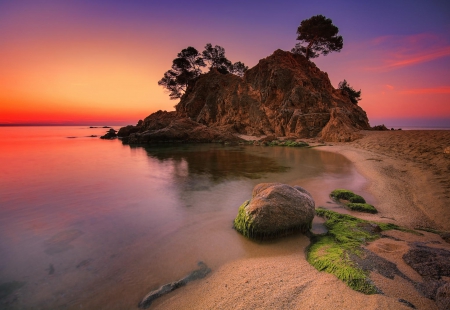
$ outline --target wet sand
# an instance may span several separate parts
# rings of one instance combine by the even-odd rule
[[[205,279],[190,283],[186,286],[159,299],[152,304],[151,309],[411,309],[405,301],[413,305],[418,309],[437,309],[434,301],[425,297],[417,291],[412,283],[398,276],[390,279],[373,272],[371,278],[384,293],[369,296],[352,290],[334,276],[314,269],[305,259],[305,250],[310,241],[304,236],[297,235],[264,247],[260,255],[231,262],[214,271]],[[329,143],[325,146],[320,146],[317,150],[341,153],[352,161],[359,172],[369,180],[367,190],[375,199],[374,204],[380,213],[372,215],[356,212],[350,213],[358,217],[383,222],[388,222],[413,229],[419,227],[450,231],[450,154],[444,153],[444,149],[450,145],[450,131],[387,131],[383,132],[363,132],[363,138],[350,143]],[[420,242],[438,248],[450,250],[450,244],[446,242],[437,234],[423,232],[422,236],[397,232],[387,232],[385,237],[366,245],[367,249],[397,265],[398,269],[410,279],[418,283],[425,281],[419,274],[404,262],[402,258],[413,242]],[[320,141],[310,140],[309,143],[319,145]]]

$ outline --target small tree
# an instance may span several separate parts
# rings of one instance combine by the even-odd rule
[[[297,30],[298,37],[296,39],[300,41],[290,52],[303,55],[308,59],[317,57],[321,54],[325,56],[329,53],[333,51],[339,52],[343,46],[343,37],[337,35],[339,31],[338,27],[332,24],[332,20],[327,18],[322,15],[317,15],[302,21]]]
[[[203,58],[210,65],[210,69],[215,68],[221,73],[224,74],[230,73],[232,69],[233,65],[225,56],[225,49],[222,47],[217,45],[214,47],[209,43],[205,46],[205,50],[202,52]]]
[[[216,68],[220,73],[225,74],[232,73],[242,77],[248,67],[241,62],[236,62],[234,64],[225,57],[225,49],[217,45],[214,47],[209,43],[205,46],[205,50],[200,54],[195,48],[191,47],[182,50],[172,62],[172,69],[165,72],[163,78],[158,81],[158,85],[162,86],[168,90],[170,99],[178,99],[182,97],[191,81],[202,74],[202,68],[207,66],[207,62],[211,68]]]
[[[235,63],[234,63],[231,69],[231,73],[232,73],[238,76],[243,77],[245,72],[248,70],[248,66],[245,66],[245,64],[239,61]]]
[[[357,104],[362,98],[361,97],[361,90],[357,91],[350,86],[345,79],[339,83],[338,87],[340,90],[348,95],[350,99],[353,104]]]
[[[177,58],[173,60],[172,69],[165,72],[163,78],[158,81],[158,85],[162,86],[169,90],[169,97],[173,100],[180,98],[185,92],[190,81],[199,76],[202,72],[201,68],[206,66],[200,53],[194,47],[188,47],[177,54]]]

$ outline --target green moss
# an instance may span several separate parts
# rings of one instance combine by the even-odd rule
[[[324,271],[334,275],[339,279],[346,283],[350,287],[355,290],[367,294],[373,294],[377,292],[376,288],[370,281],[367,272],[357,267],[358,266],[349,259],[348,252],[338,244],[332,236],[319,237],[319,240],[310,246],[307,259],[310,264],[320,271]]]
[[[374,214],[378,212],[375,207],[371,205],[366,203],[365,199],[361,196],[356,194],[349,190],[341,189],[337,189],[332,191],[330,195],[332,198],[342,203],[346,206],[351,210],[369,213],[373,213]],[[345,200],[349,202],[343,202],[340,200]]]
[[[358,211],[363,212],[375,214],[378,213],[378,212],[375,207],[369,204],[365,203],[347,203],[346,206],[350,209],[354,211]]]
[[[302,232],[304,233],[312,229],[312,221],[301,225],[296,225],[279,229],[273,229],[269,231],[265,230],[264,231],[259,227],[255,226],[253,222],[251,217],[247,214],[246,208],[250,201],[246,200],[239,208],[237,217],[235,218],[233,227],[239,232],[246,237],[252,239],[261,241],[291,234],[297,232]]]
[[[330,195],[333,198],[339,200],[341,199],[348,200],[355,195],[352,191],[343,189],[337,189],[333,191],[332,191]]]
[[[245,209],[249,202],[249,200],[247,200],[240,206],[238,210],[238,214],[234,221],[234,228],[243,235],[247,237],[251,237],[253,233],[252,223],[250,218]]]
[[[354,196],[350,197],[349,200],[351,203],[366,203],[365,199],[362,196],[354,194]]]
[[[320,208],[316,210],[317,215],[326,218],[325,226],[329,229],[326,235],[313,236],[311,245],[308,249],[307,258],[308,262],[314,266],[317,270],[327,272],[333,274],[354,290],[367,294],[373,294],[377,292],[377,288],[370,282],[368,271],[363,270],[354,262],[350,259],[351,255],[356,255],[360,256],[362,252],[362,246],[367,242],[375,240],[380,237],[379,231],[389,230],[394,229],[408,231],[394,224],[378,223],[362,220],[352,216]]]

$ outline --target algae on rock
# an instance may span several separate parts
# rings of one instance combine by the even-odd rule
[[[253,229],[252,228],[252,222],[247,213],[246,212],[245,208],[248,204],[250,200],[247,200],[239,207],[238,214],[234,221],[234,228],[239,232],[246,237],[250,238],[253,234],[252,233]]]
[[[276,237],[289,234],[298,231],[305,232],[310,230],[314,216],[314,201],[308,191],[298,186],[293,187],[285,184],[277,183],[262,183],[255,186],[253,190],[252,199],[243,203],[240,207],[236,218],[234,221],[234,228],[246,237],[256,239],[264,239]]]
[[[349,190],[343,189],[337,189],[331,192],[330,197],[337,201],[342,203],[350,209],[350,210],[364,212],[373,214],[378,213],[377,209],[372,205],[368,204],[362,196],[356,194]]]
[[[378,292],[378,290],[369,278],[369,272],[361,268],[351,259],[352,255],[363,256],[363,251],[362,246],[368,242],[373,241],[381,237],[380,232],[393,229],[408,231],[394,224],[377,223],[360,219],[349,215],[339,213],[322,208],[317,208],[316,214],[326,219],[325,225],[329,231],[326,234],[313,236],[311,244],[308,249],[307,254],[307,261],[319,271],[325,271],[334,275],[344,282],[351,288],[365,294],[373,294]]]

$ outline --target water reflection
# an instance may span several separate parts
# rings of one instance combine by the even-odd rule
[[[171,162],[174,166],[176,175],[182,177],[189,175],[204,175],[211,179],[215,183],[221,182],[225,179],[243,177],[251,179],[258,179],[268,173],[279,173],[287,171],[288,167],[281,165],[271,157],[257,155],[246,151],[246,147],[230,147],[218,145],[185,145],[177,147],[167,146],[156,146],[143,147],[150,157],[155,158],[162,162]]]
[[[276,147],[205,145],[191,145],[132,147],[113,141],[105,141],[90,139],[67,139],[66,136],[86,136],[85,129],[39,129],[39,136],[31,141],[27,139],[28,130],[20,130],[19,138],[4,142],[6,152],[0,152],[0,169],[5,177],[0,179],[0,284],[23,282],[18,299],[7,307],[0,299],[0,308],[40,308],[44,309],[65,308],[89,308],[128,309],[134,307],[148,291],[163,284],[180,278],[196,268],[197,261],[203,260],[214,270],[224,263],[241,257],[262,255],[260,246],[248,241],[232,229],[232,222],[241,203],[250,198],[253,187],[260,182],[278,182],[303,186],[311,192],[318,206],[326,202],[330,191],[338,187],[345,187],[360,193],[361,177],[354,171],[350,161],[339,155],[311,149],[299,149]],[[266,248],[267,254],[274,253],[273,248]]]

